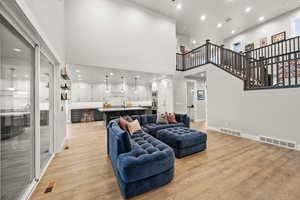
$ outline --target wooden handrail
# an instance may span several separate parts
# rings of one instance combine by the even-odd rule
[[[261,51],[262,48],[269,48],[267,51],[256,53],[255,50],[244,53],[246,54],[239,53],[221,46],[215,44],[207,40],[205,44],[198,47],[184,54],[176,53],[176,59],[177,63],[176,68],[179,71],[184,71],[189,70],[211,63],[233,75],[243,80],[245,85],[245,89],[275,88],[295,87],[300,86],[300,37],[294,37],[278,43],[269,45],[268,46],[256,49],[257,50]],[[285,50],[283,46],[284,42],[289,42],[285,44]],[[253,56],[253,52],[255,52],[255,56]],[[280,50],[278,45],[281,45]]]

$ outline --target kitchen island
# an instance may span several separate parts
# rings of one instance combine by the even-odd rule
[[[145,114],[149,112],[151,112],[151,107],[108,107],[104,108],[99,108],[98,111],[104,113],[104,120],[106,125],[107,125],[109,121],[117,118],[121,116],[134,115],[140,115]]]

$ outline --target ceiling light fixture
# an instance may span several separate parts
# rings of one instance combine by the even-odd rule
[[[231,33],[234,34],[235,34],[235,30],[232,30]]]
[[[179,10],[183,9],[182,8],[182,3],[181,5],[180,3],[176,5],[176,9]]]
[[[114,76],[114,73],[112,72],[111,71],[110,76]]]
[[[77,69],[76,72],[79,73],[80,73],[80,70]]]
[[[13,51],[17,52],[21,52],[21,49],[17,48],[14,48]]]
[[[203,15],[200,17],[201,21],[205,21],[206,19],[206,15]]]
[[[265,19],[264,15],[263,17],[262,15],[261,18],[260,16],[258,20],[260,21],[264,21]]]
[[[125,83],[124,76],[121,76],[121,85],[122,83],[121,88],[121,93],[124,93],[125,91]]]
[[[192,43],[195,44],[197,43],[196,40],[193,40]]]
[[[109,87],[108,83],[109,84],[108,82],[109,78],[107,74],[105,77],[105,92],[108,93],[110,92]]]
[[[247,7],[245,10],[246,13],[248,13],[253,9],[251,7]]]
[[[217,26],[217,28],[221,28],[223,26],[222,23],[218,23]]]

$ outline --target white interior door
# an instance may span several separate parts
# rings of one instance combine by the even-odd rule
[[[187,94],[187,113],[191,120],[192,121],[196,120],[195,119],[195,97],[194,99],[195,95],[195,83],[192,81],[188,81],[186,82],[187,86],[187,92],[186,90]]]

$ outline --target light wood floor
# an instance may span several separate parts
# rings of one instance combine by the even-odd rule
[[[182,159],[176,159],[175,166],[175,176],[172,182],[165,186],[133,198],[135,200],[187,200],[191,199],[208,200],[300,200],[300,152],[285,149],[249,140],[208,131],[208,149],[204,152],[198,153]],[[78,124],[70,126],[68,143],[69,149],[58,154],[54,159],[49,168],[30,200],[115,200],[122,199],[111,165],[106,153],[106,133],[101,123],[89,123],[87,124]],[[44,191],[50,181],[55,183],[52,193],[44,194]],[[205,131],[205,124],[192,124],[192,128]]]

